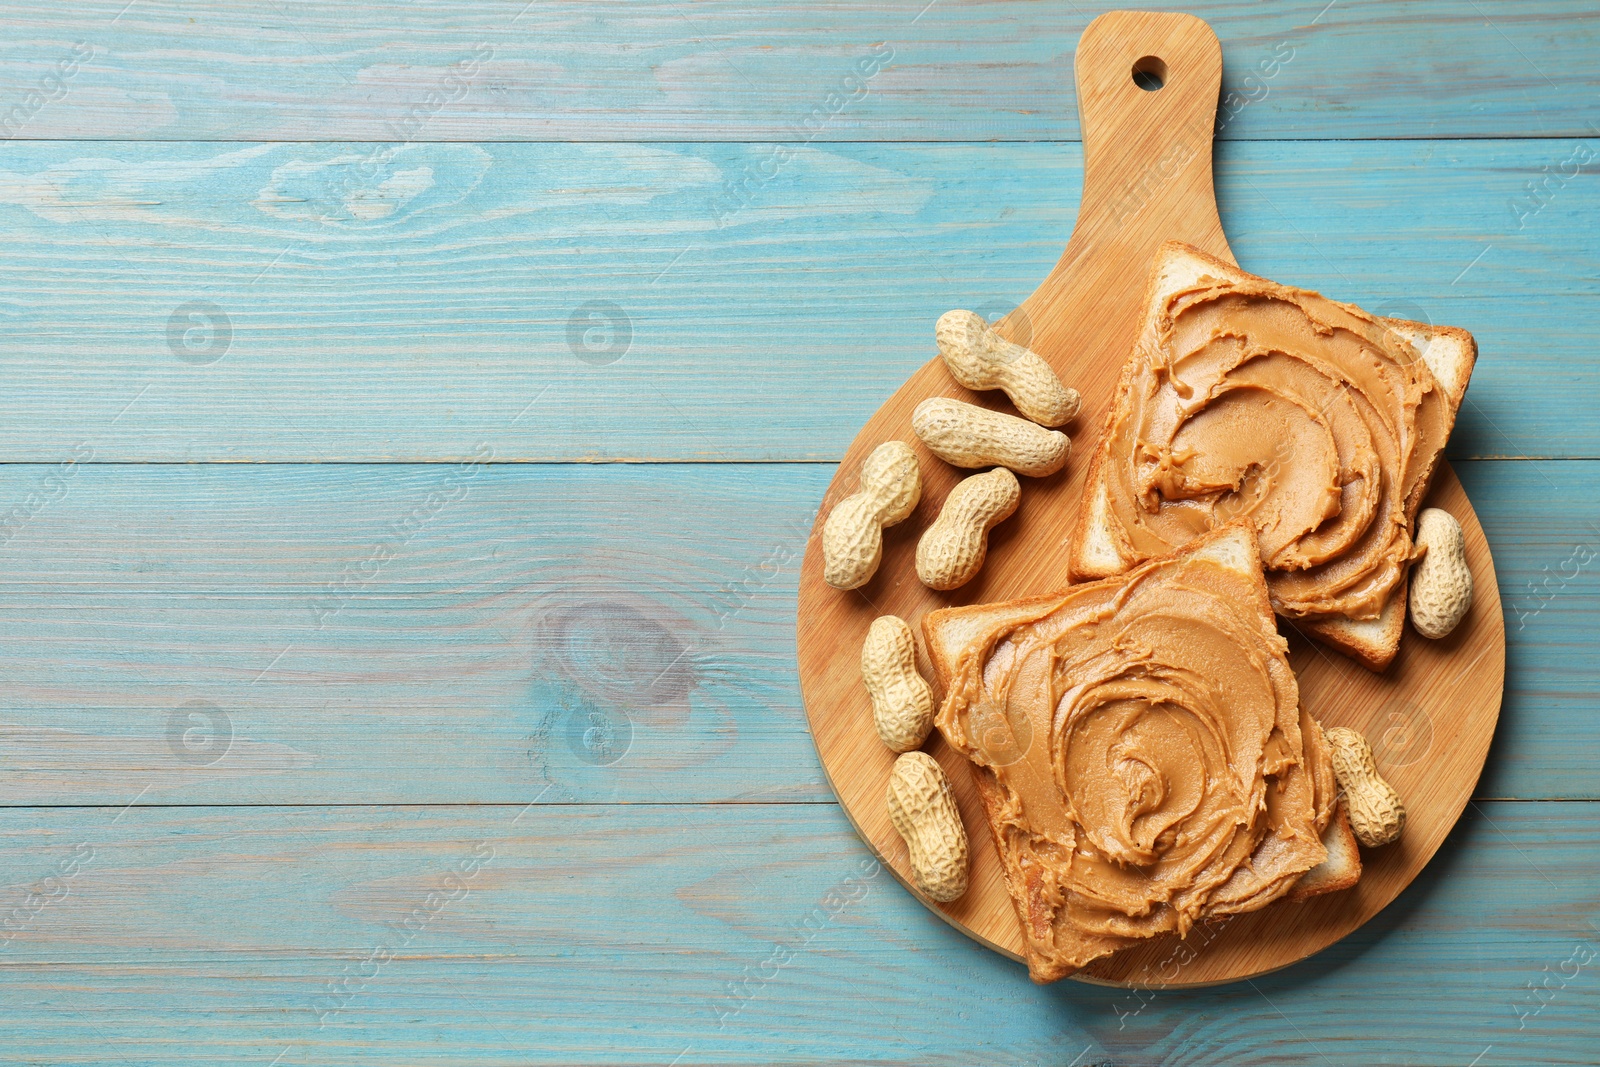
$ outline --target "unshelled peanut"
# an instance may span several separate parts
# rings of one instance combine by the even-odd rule
[[[1454,630],[1471,606],[1473,594],[1473,580],[1466,561],[1464,539],[1460,524],[1453,515],[1440,509],[1428,508],[1418,516],[1415,542],[1422,555],[1411,571],[1409,596],[1411,621],[1416,631],[1424,637],[1436,639],[1445,637]]]
[[[1015,475],[1003,467],[964,479],[951,491],[934,523],[924,532],[917,546],[916,569],[920,580],[928,587],[937,590],[955,589],[970,581],[981,568],[987,553],[988,533],[994,526],[1014,513],[1020,501],[1020,487]]]
[[[896,615],[886,615],[873,620],[861,652],[861,673],[872,702],[876,730],[883,743],[893,751],[903,753],[920,747],[931,729],[934,715],[934,699],[929,683],[917,672],[915,639],[909,625]]]
[[[1343,794],[1352,829],[1360,843],[1368,847],[1378,847],[1391,843],[1400,836],[1406,819],[1406,810],[1397,792],[1378,772],[1370,745],[1360,732],[1339,726],[1325,731],[1335,775]]]
[[[942,359],[957,381],[970,390],[1001,389],[1027,418],[1048,428],[1063,425],[1075,417],[1081,404],[1078,392],[1065,386],[1047,362],[1032,350],[1002,338],[981,316],[967,310],[952,310],[941,316],[936,325],[936,342]]]
[[[952,465],[965,468],[1002,466],[1023,475],[1041,477],[1056,473],[1066,464],[1070,451],[1070,439],[1063,433],[1046,429],[1027,420],[949,398],[924,399],[913,412],[913,430],[934,454]]]
[[[925,894],[937,902],[950,902],[962,896],[968,887],[969,843],[948,779],[935,758],[915,750],[897,758],[888,782],[887,805],[892,825],[907,845],[915,885]]]
[[[859,490],[838,503],[830,513],[823,528],[824,580],[835,588],[847,590],[861,587],[873,577],[882,558],[882,529],[905,520],[914,511],[921,497],[921,477],[916,455],[908,444],[895,440],[880,445],[862,462]]]

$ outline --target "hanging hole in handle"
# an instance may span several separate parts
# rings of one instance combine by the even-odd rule
[[[1132,79],[1137,86],[1143,90],[1151,92],[1159,91],[1166,82],[1168,73],[1167,66],[1163,60],[1155,56],[1144,56],[1134,62],[1132,69]]]

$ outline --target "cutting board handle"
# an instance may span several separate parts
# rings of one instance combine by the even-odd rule
[[[1212,142],[1222,74],[1222,47],[1207,22],[1187,14],[1113,10],[1094,19],[1081,35],[1074,64],[1084,152],[1083,192],[1078,216],[1066,249],[1045,283],[996,328],[1014,340],[1029,343],[1064,371],[1083,356],[1120,367],[1132,341],[1147,268],[1162,241],[1183,240],[1227,262],[1235,262],[1219,219],[1212,177]]]
[[[1096,17],[1084,31],[1076,53],[1075,70],[1085,161],[1083,204],[1092,217],[1080,216],[1073,238],[1110,227],[1143,231],[1170,229],[1170,237],[1189,241],[1231,260],[1217,212],[1213,182],[1212,144],[1222,72],[1220,41],[1205,21],[1188,14],[1115,11]]]

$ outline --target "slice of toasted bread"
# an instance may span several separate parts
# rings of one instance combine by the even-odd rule
[[[1139,341],[1124,368],[1113,405],[1106,413],[1101,440],[1090,463],[1085,492],[1069,550],[1069,573],[1074,581],[1098,579],[1122,572],[1142,559],[1112,508],[1108,477],[1112,426],[1126,414],[1142,351],[1153,344],[1160,327],[1160,315],[1170,296],[1198,285],[1260,285],[1291,293],[1301,292],[1268,282],[1181,242],[1166,242],[1157,253],[1147,287],[1146,316]],[[1422,359],[1436,389],[1426,394],[1438,408],[1433,416],[1443,431],[1437,447],[1416,455],[1399,490],[1408,531],[1412,527],[1465,394],[1476,357],[1475,342],[1467,330],[1386,318],[1377,320],[1402,343],[1394,347],[1401,352],[1408,346]],[[1339,612],[1301,614],[1290,620],[1304,633],[1338,649],[1373,670],[1382,670],[1393,660],[1405,622],[1406,584],[1404,569],[1375,617],[1361,618]],[[1346,312],[1365,314],[1350,305],[1333,303]]]
[[[925,642],[943,700],[937,724],[947,742],[968,757],[1024,937],[1030,974],[1036,982],[1054,982],[1095,959],[1158,934],[1189,929],[1189,923],[1256,910],[1293,893],[1306,897],[1352,884],[1348,862],[1306,882],[1305,873],[1324,867],[1332,848],[1342,856],[1345,839],[1334,827],[1334,779],[1319,732],[1298,705],[1298,692],[1273,615],[1254,533],[1237,523],[1206,533],[1171,555],[1143,563],[1123,575],[1044,596],[930,612],[922,621]],[[1205,715],[1226,735],[1238,724],[1264,721],[1243,708],[1277,706],[1274,733],[1291,758],[1276,772],[1251,762],[1258,785],[1286,798],[1252,811],[1249,844],[1240,839],[1237,868],[1226,867],[1191,896],[1189,887],[1126,911],[1098,905],[1107,853],[1084,852],[1096,831],[1079,822],[1066,790],[1104,780],[1117,790],[1116,780],[1080,775],[1064,786],[1053,769],[1086,750],[1070,747],[1075,713],[1036,697],[1031,683],[1003,676],[1022,654],[1009,644],[1018,632],[1060,634],[1081,624],[1094,644],[1094,671],[1106,668],[1109,653],[1117,678],[1153,678],[1181,666],[1208,693],[1230,694]],[[1202,617],[1226,619],[1227,642],[1212,645],[1211,659],[1162,658],[1160,633],[1194,634],[1169,608],[1205,600]],[[1020,703],[1032,723],[1025,738],[1014,724],[996,745],[989,686],[996,685],[1014,716]],[[1104,673],[1076,674],[1069,654],[1047,673],[1070,693],[1088,693],[1106,683]],[[1221,788],[1208,776],[1214,771],[1230,782],[1235,771],[1207,763],[1206,789]],[[1109,883],[1119,887],[1147,876],[1127,867]],[[1194,841],[1174,825],[1176,849]],[[1013,739],[1018,746],[1007,759],[993,759]],[[1075,847],[1062,846],[1064,832],[1079,834]],[[1162,851],[1150,874],[1176,854]],[[1251,704],[1269,691],[1276,705]],[[1218,673],[1192,673],[1204,661]],[[1167,647],[1188,650],[1187,637]]]

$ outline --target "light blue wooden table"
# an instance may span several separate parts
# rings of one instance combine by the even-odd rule
[[[1471,328],[1482,355],[1451,451],[1494,547],[1511,640],[1503,721],[1475,800],[1442,854],[1396,903],[1347,941],[1281,974],[1209,991],[1134,993],[1063,983],[1046,989],[931,916],[871,862],[824,785],[798,700],[792,634],[798,561],[817,501],[854,430],[931,351],[931,322],[952,305],[1006,311],[1046,274],[1071,231],[1082,166],[1070,72],[1076,38],[1103,3],[916,0],[751,5],[713,0],[459,0],[330,4],[283,0],[0,3],[0,993],[0,1064],[1053,1064],[1592,1064],[1600,1062],[1600,417],[1600,16],[1591,0],[1191,3],[1222,37],[1228,67],[1217,175],[1223,221],[1244,266],[1385,312]]]

